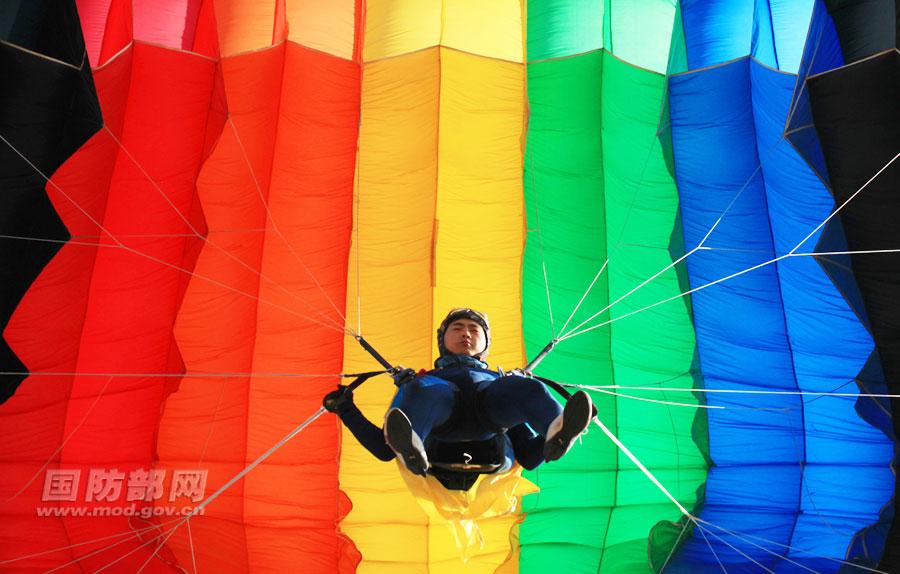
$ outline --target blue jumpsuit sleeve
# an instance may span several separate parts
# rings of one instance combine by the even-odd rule
[[[382,428],[375,425],[364,416],[357,406],[354,403],[350,408],[340,415],[341,420],[359,442],[363,446],[378,459],[386,462],[395,458],[395,454],[386,443]]]

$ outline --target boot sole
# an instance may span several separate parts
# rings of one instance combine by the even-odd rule
[[[428,467],[428,463],[423,452],[418,449],[413,443],[413,432],[409,419],[398,409],[393,409],[388,415],[385,425],[387,443],[402,459],[407,469],[414,474],[425,476]]]
[[[590,398],[584,391],[577,391],[567,402],[563,411],[563,425],[559,432],[555,434],[553,438],[545,443],[544,450],[544,457],[547,462],[558,460],[567,452],[572,441],[585,430],[591,419],[592,409]]]

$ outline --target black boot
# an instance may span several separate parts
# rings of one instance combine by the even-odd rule
[[[384,427],[385,437],[388,444],[409,471],[416,475],[425,476],[429,465],[422,440],[414,431],[408,418],[399,408],[393,408],[387,414]]]
[[[543,451],[545,461],[549,462],[561,458],[571,447],[575,438],[583,432],[592,419],[592,402],[590,397],[586,392],[579,390],[568,399],[563,411],[551,424],[548,430]]]

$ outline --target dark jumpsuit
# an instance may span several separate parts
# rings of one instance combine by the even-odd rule
[[[544,437],[550,424],[563,410],[540,381],[516,375],[501,376],[498,372],[489,370],[484,362],[465,355],[445,355],[435,362],[436,369],[402,385],[390,405],[401,409],[410,420],[413,428],[423,441],[430,457],[441,442],[481,441],[490,439],[505,430],[505,462],[498,471],[508,470],[516,459],[525,469],[533,469],[543,462]],[[385,442],[382,430],[374,425],[354,406],[341,415],[343,422],[365,448],[381,460],[391,460],[395,455]]]

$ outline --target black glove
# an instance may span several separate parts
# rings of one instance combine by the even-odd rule
[[[327,394],[323,399],[323,407],[329,411],[341,415],[348,411],[354,406],[353,399],[353,392],[347,386],[339,385],[337,389]]]
[[[417,372],[410,368],[405,368],[401,366],[397,366],[392,376],[393,376],[395,384],[399,387],[405,384],[413,381],[416,377]]]

